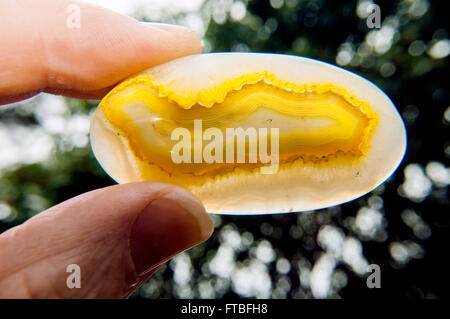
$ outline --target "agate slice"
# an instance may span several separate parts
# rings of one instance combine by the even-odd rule
[[[339,204],[355,199],[374,189],[388,178],[397,168],[403,157],[406,145],[406,134],[402,120],[390,99],[374,84],[348,71],[316,60],[288,55],[248,53],[217,53],[186,56],[151,68],[120,83],[102,100],[92,119],[90,136],[92,148],[97,159],[106,172],[119,183],[142,181],[157,181],[177,185],[188,189],[203,202],[208,212],[224,214],[263,214],[312,210]]]

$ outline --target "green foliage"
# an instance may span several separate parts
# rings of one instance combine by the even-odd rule
[[[443,262],[441,257],[447,250],[449,219],[448,186],[435,184],[422,200],[413,199],[401,191],[405,178],[403,171],[410,163],[417,163],[422,171],[430,162],[447,163],[450,155],[449,124],[442,116],[450,104],[447,79],[449,72],[448,57],[434,58],[429,53],[433,44],[448,37],[446,26],[447,14],[443,2],[412,1],[380,2],[383,32],[392,32],[388,49],[374,44],[377,31],[368,29],[364,18],[357,17],[358,2],[294,0],[260,1],[245,1],[247,12],[243,19],[234,21],[225,7],[227,19],[215,21],[213,12],[230,1],[208,0],[199,15],[209,23],[203,40],[206,51],[246,51],[294,54],[318,59],[334,64],[340,61],[342,66],[373,81],[389,95],[403,117],[407,126],[409,144],[405,160],[397,172],[380,188],[358,200],[340,206],[311,213],[232,217],[228,216],[213,216],[216,224],[216,232],[210,240],[188,252],[189,278],[185,281],[173,281],[180,260],[165,265],[136,295],[150,298],[195,297],[255,297],[257,293],[244,293],[236,287],[233,277],[237,270],[255,266],[258,261],[271,281],[267,296],[278,298],[308,298],[313,296],[307,276],[327,249],[318,239],[325,226],[330,226],[347,239],[355,239],[361,246],[367,262],[380,264],[383,272],[383,292],[366,289],[364,276],[341,259],[336,260],[327,297],[430,297],[443,296],[448,293],[441,281],[448,269],[448,261]],[[69,147],[62,141],[58,141],[57,151],[50,159],[36,164],[15,166],[0,172],[0,203],[6,203],[14,212],[0,223],[4,230],[20,223],[50,206],[87,191],[114,183],[103,171],[95,160],[89,147]],[[357,222],[364,214],[365,209],[373,209],[383,219],[373,235],[369,236],[360,229]],[[233,272],[227,276],[215,273],[211,264],[221,251],[231,249]],[[89,114],[95,106],[96,102],[67,99],[71,114]],[[429,230],[431,237],[422,235],[406,222],[405,211],[412,211]],[[257,250],[269,242],[274,259],[262,262]],[[410,253],[404,262],[395,258],[398,245],[424,253]],[[14,119],[37,125],[36,121],[30,113],[25,117],[14,114]],[[291,267],[287,274],[276,265],[282,259],[288,260]],[[417,5],[427,5],[424,14],[418,15]],[[237,238],[240,244],[234,248],[231,238]]]

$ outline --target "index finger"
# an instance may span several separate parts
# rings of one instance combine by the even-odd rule
[[[1,17],[0,22],[0,53],[0,104],[8,103],[26,98],[43,91],[50,93],[82,98],[101,98],[113,86],[125,77],[149,67],[182,56],[201,52],[200,39],[194,31],[179,26],[154,23],[144,23],[106,9],[85,3],[64,0],[60,1],[45,0],[25,1],[4,0],[0,4]],[[70,20],[79,17],[78,24]]]

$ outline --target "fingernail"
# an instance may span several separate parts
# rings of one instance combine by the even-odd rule
[[[186,191],[181,189],[177,189],[168,194],[154,200],[139,214],[132,227],[130,235],[130,248],[136,271],[139,276],[142,276],[163,263],[177,254],[198,244],[209,238],[213,229],[213,223],[203,206],[196,198]]]
[[[142,22],[149,26],[173,33],[178,33],[195,32],[195,31],[191,29],[180,25],[164,23],[154,22]]]

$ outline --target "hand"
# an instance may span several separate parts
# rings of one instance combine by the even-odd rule
[[[113,186],[89,192],[55,206],[0,235],[0,298],[84,298],[127,297],[153,274],[162,264],[175,255],[207,239],[212,234],[213,224],[200,202],[185,189],[152,181]],[[98,7],[73,1],[36,0],[32,1],[2,0],[0,6],[0,104],[21,100],[42,92],[46,92],[80,98],[100,98],[122,79],[143,69],[181,56],[201,52],[199,37],[193,32],[181,27],[151,23],[144,23]],[[81,272],[81,288],[67,288],[67,267],[70,263],[79,265]],[[80,7],[80,28],[69,29],[67,25],[67,8],[71,3]]]

